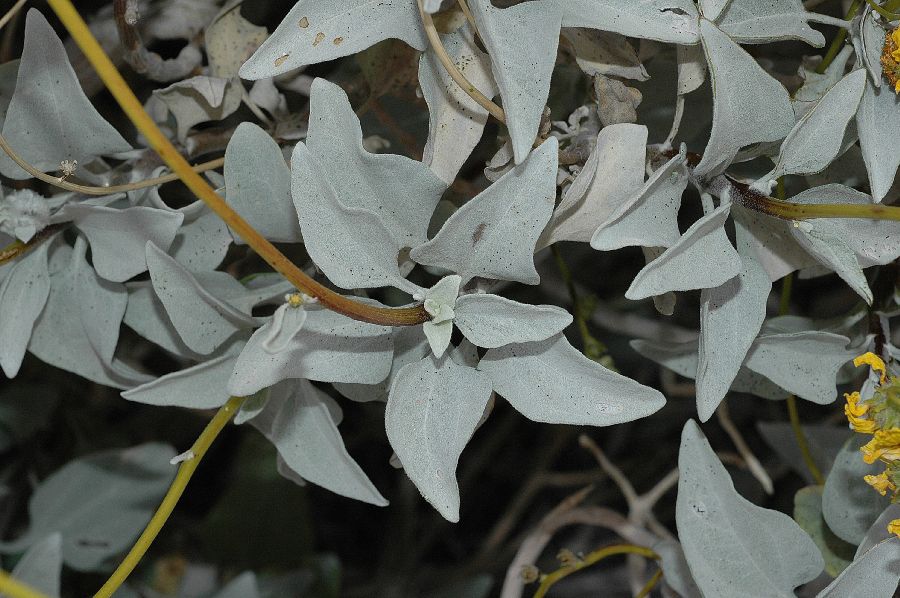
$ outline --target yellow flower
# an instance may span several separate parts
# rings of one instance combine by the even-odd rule
[[[885,496],[888,490],[895,491],[896,487],[887,476],[887,472],[885,471],[878,475],[868,475],[864,476],[865,481],[883,496]]]
[[[889,523],[887,528],[888,532],[896,535],[900,536],[900,519],[895,519]]]
[[[854,392],[849,394],[845,393],[847,403],[844,408],[845,414],[853,430],[863,433],[874,434],[876,427],[876,422],[868,419],[864,417],[871,407],[867,404],[859,404],[860,398],[859,392]]]
[[[896,93],[900,94],[900,29],[896,29],[891,32],[887,33],[885,37],[885,41],[880,59],[881,64],[883,68],[883,75],[894,87]]]
[[[871,464],[878,460],[888,462],[900,460],[900,428],[892,428],[885,430],[879,430],[875,431],[873,439],[860,449],[863,453],[863,459],[866,463]]]
[[[893,31],[890,35],[893,44],[893,48],[891,52],[891,55],[895,62],[900,62],[900,28]]]
[[[883,360],[872,352],[868,352],[855,358],[853,362],[854,366],[858,367],[864,364],[869,365],[874,370],[880,373],[880,382],[883,384],[886,380],[886,366]]]

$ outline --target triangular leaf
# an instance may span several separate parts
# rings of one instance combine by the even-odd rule
[[[625,295],[627,299],[638,300],[672,291],[680,291],[718,287],[734,277],[741,271],[742,260],[728,238],[723,226],[729,215],[730,204],[724,204],[695,222],[676,243],[642,269],[636,276]]]
[[[787,90],[760,67],[755,60],[724,32],[705,19],[700,19],[701,38],[707,57],[714,94],[713,122],[709,140],[701,162],[694,168],[694,175],[701,176],[719,173],[731,163],[740,148],[757,143],[778,141],[788,134],[795,122],[794,115]],[[738,2],[731,5],[731,9],[744,3]],[[748,88],[754,89],[752,94],[747,93]]]
[[[563,335],[559,334],[544,341],[522,344],[512,344],[487,351],[477,368],[490,376],[494,390],[508,400],[514,408],[533,421],[582,425],[606,426],[646,417],[660,409],[666,401],[659,392],[612,371],[589,359],[571,345]]]
[[[425,50],[427,43],[415,0],[399,0],[388,2],[369,0],[345,0],[341,2],[323,2],[319,0],[299,0],[273,33],[241,68],[239,72],[241,78],[253,80],[268,78],[291,71],[299,67],[331,60],[359,52],[385,39],[392,38],[400,39],[418,50]]]
[[[278,144],[261,128],[251,123],[242,122],[235,131],[226,149],[224,170],[226,185],[226,201],[258,231],[271,241],[294,243],[302,241],[299,223],[291,197],[291,175]]]
[[[487,375],[472,368],[458,365],[448,356],[440,359],[429,356],[420,361],[406,365],[398,373],[392,385],[385,413],[385,422],[388,438],[407,474],[427,500],[451,523],[459,520],[459,490],[456,480],[456,468],[460,455],[474,432],[491,394],[491,382]]]
[[[62,160],[76,160],[85,165],[95,157],[129,151],[131,147],[122,137],[94,108],[80,86],[62,43],[51,26],[37,9],[29,9],[25,25],[25,39],[15,92],[9,106],[2,133],[8,142],[28,162],[40,170],[49,171],[59,170]],[[3,152],[0,156],[0,173],[16,180],[31,177]]]
[[[537,136],[550,88],[550,81],[556,58],[560,26],[560,14],[545,3],[525,3],[505,9],[494,8],[489,0],[473,0],[470,4],[482,39],[491,57],[492,70],[502,99],[516,164],[522,163],[527,157]]]
[[[48,266],[48,243],[39,246],[15,264],[0,285],[0,361],[4,374],[9,378],[13,378],[17,375],[27,348],[35,322],[44,308],[51,288]]]
[[[852,563],[844,572],[819,594],[815,598],[855,598],[862,595],[874,597],[879,596],[890,597],[896,593],[898,577],[900,579],[900,538],[893,537],[876,545]]]
[[[274,353],[267,351],[263,344],[271,333],[271,321],[255,332],[242,351],[228,385],[228,392],[233,395],[248,396],[287,378],[304,378],[317,381],[374,384],[383,381],[391,370],[392,340],[391,328],[356,321],[326,309],[304,306],[308,313],[303,326],[303,332],[290,339],[282,350]]]
[[[764,596],[794,598],[794,588],[815,578],[824,567],[823,559],[813,541],[791,518],[782,513],[756,506],[739,495],[725,469],[695,422],[690,420],[684,427],[679,455],[679,476],[676,518],[679,538],[695,581],[705,596],[753,597]]]
[[[347,452],[340,434],[327,405],[330,399],[306,380],[283,384],[283,389],[272,392],[264,410],[249,422],[274,444],[285,465],[305,480],[316,484],[338,494],[380,506],[388,504],[358,465]]]
[[[238,357],[232,352],[191,367],[161,377],[153,381],[122,393],[122,397],[128,400],[145,404],[161,406],[176,406],[194,409],[216,409],[226,403],[229,398],[226,386]]]
[[[470,294],[461,297],[456,301],[454,323],[466,337],[476,346],[486,348],[496,348],[509,344],[542,341],[559,333],[572,322],[572,315],[559,307],[547,305],[530,305],[516,302],[497,295],[489,294]]]
[[[532,153],[526,161],[507,173],[484,191],[464,205],[449,218],[434,238],[412,250],[409,256],[418,263],[447,269],[462,276],[463,284],[475,276],[534,284],[539,282],[533,255],[537,239],[550,217],[555,200],[558,143],[552,136]]]

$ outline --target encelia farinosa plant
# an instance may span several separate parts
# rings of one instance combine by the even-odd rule
[[[900,581],[900,190],[900,0],[298,0],[123,0],[18,2],[0,17],[0,364],[6,377],[0,397],[0,596],[19,598],[489,597],[745,597],[892,598]]]

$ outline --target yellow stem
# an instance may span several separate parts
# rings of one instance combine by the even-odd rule
[[[187,460],[182,462],[174,479],[160,505],[148,524],[130,551],[99,591],[95,594],[93,598],[110,598],[127,578],[137,565],[159,533],[174,509],[200,462],[215,439],[235,414],[247,397],[232,397],[219,410],[194,443],[190,450],[193,456]]]
[[[21,582],[10,576],[7,572],[0,570],[0,593],[11,598],[50,598],[42,593]]]
[[[613,555],[626,554],[636,554],[651,559],[657,560],[661,557],[652,550],[645,547],[627,544],[619,544],[605,547],[592,552],[587,555],[581,560],[571,566],[566,566],[544,576],[539,587],[535,593],[533,598],[543,598],[552,586],[559,581],[575,572],[585,568]]]
[[[483,94],[460,72],[442,44],[431,15],[424,10],[423,0],[417,0],[426,35],[433,50],[446,71],[462,90],[481,106],[502,123],[506,124],[506,118],[503,109]]]
[[[663,577],[663,570],[659,569],[650,579],[641,590],[634,598],[646,598],[650,593],[656,586]]]
[[[428,320],[429,316],[421,305],[403,308],[391,308],[371,306],[337,293],[308,276],[229,206],[202,177],[191,169],[190,165],[155,124],[92,34],[70,0],[47,0],[52,8],[114,97],[135,126],[144,136],[149,144],[190,190],[226,222],[254,251],[301,291],[317,299],[325,307],[358,320],[389,326],[416,325]]]
[[[60,178],[42,172],[29,163],[19,154],[15,151],[4,137],[0,134],[0,148],[16,163],[34,177],[44,182],[59,188],[87,195],[101,196],[138,190],[175,181],[180,178],[178,174],[173,173],[154,178],[148,179],[127,184],[107,186],[90,186],[72,183]],[[224,158],[219,158],[190,167],[193,171],[199,173],[218,168],[224,165]]]

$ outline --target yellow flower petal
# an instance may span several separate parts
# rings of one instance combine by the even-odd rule
[[[888,524],[887,531],[890,533],[900,536],[900,519],[895,519]]]
[[[876,476],[872,475],[868,475],[864,476],[865,481],[883,496],[885,496],[888,490],[892,491],[896,490],[896,486],[888,479],[886,471]]]
[[[880,382],[883,383],[886,381],[886,367],[883,360],[872,352],[868,352],[854,359],[853,364],[858,367],[864,364],[869,365],[874,370],[880,373]]]

